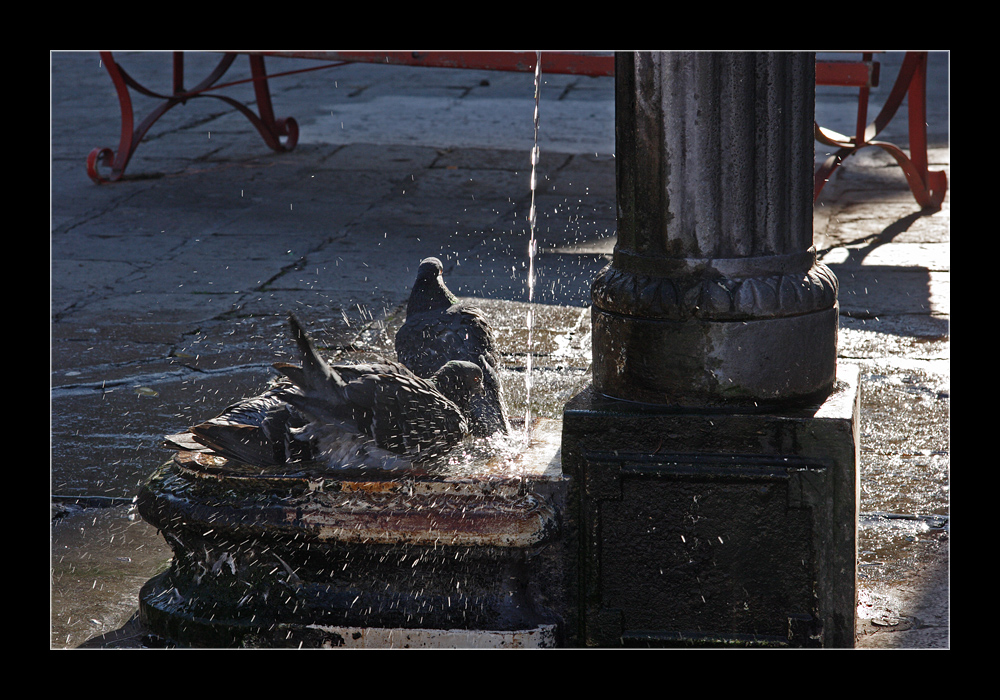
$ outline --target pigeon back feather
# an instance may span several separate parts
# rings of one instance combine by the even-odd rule
[[[224,457],[255,466],[270,467],[311,459],[311,445],[295,437],[295,431],[306,423],[302,416],[281,398],[292,388],[286,383],[274,385],[260,395],[247,398],[232,404],[215,417],[189,428],[188,433],[168,438],[168,442],[179,447],[203,446]]]
[[[328,364],[320,357],[308,335],[293,315],[290,321],[302,360],[302,368],[278,362],[275,367],[296,385],[298,391],[289,394],[285,400],[309,418],[309,424],[305,429],[326,455],[341,454],[345,442],[367,440],[367,447],[359,451],[369,451],[381,461],[388,454],[405,457],[414,464],[427,465],[438,462],[451,448],[461,442],[469,428],[460,407],[440,392],[431,381],[418,377],[403,365],[389,361],[367,364]]]

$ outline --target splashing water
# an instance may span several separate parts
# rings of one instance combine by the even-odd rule
[[[528,279],[528,306],[526,322],[527,328],[526,368],[525,376],[526,402],[524,428],[526,440],[530,438],[531,432],[531,391],[533,383],[532,366],[534,313],[532,305],[534,288],[534,265],[537,248],[535,236],[536,218],[535,196],[536,188],[536,169],[539,159],[538,135],[541,64],[541,50],[536,55],[536,66],[534,76],[534,99],[535,103],[533,116],[534,140],[531,155],[531,170],[530,181],[531,201],[529,213],[529,227],[530,233],[528,253],[529,262]]]

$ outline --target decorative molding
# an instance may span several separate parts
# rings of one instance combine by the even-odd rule
[[[672,320],[699,319],[725,321],[786,317],[832,308],[837,301],[838,283],[836,276],[826,265],[817,262],[804,271],[741,277],[732,277],[719,274],[710,276],[685,274],[667,277],[621,270],[611,263],[599,273],[592,286],[592,302],[599,309],[628,316]]]

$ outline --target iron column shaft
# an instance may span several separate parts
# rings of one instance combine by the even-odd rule
[[[836,377],[837,278],[817,260],[812,243],[812,195],[815,56],[810,53],[637,52],[616,54],[616,146],[618,239],[612,263],[593,282],[593,368],[595,391],[613,398],[680,406],[779,404],[829,393]]]

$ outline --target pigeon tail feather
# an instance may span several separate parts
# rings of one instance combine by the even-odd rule
[[[346,384],[339,374],[320,356],[310,336],[301,323],[293,313],[289,313],[289,322],[293,336],[299,349],[302,361],[301,368],[285,363],[275,363],[274,367],[297,385],[304,389],[318,390],[327,389],[330,384],[342,390],[346,388]]]

